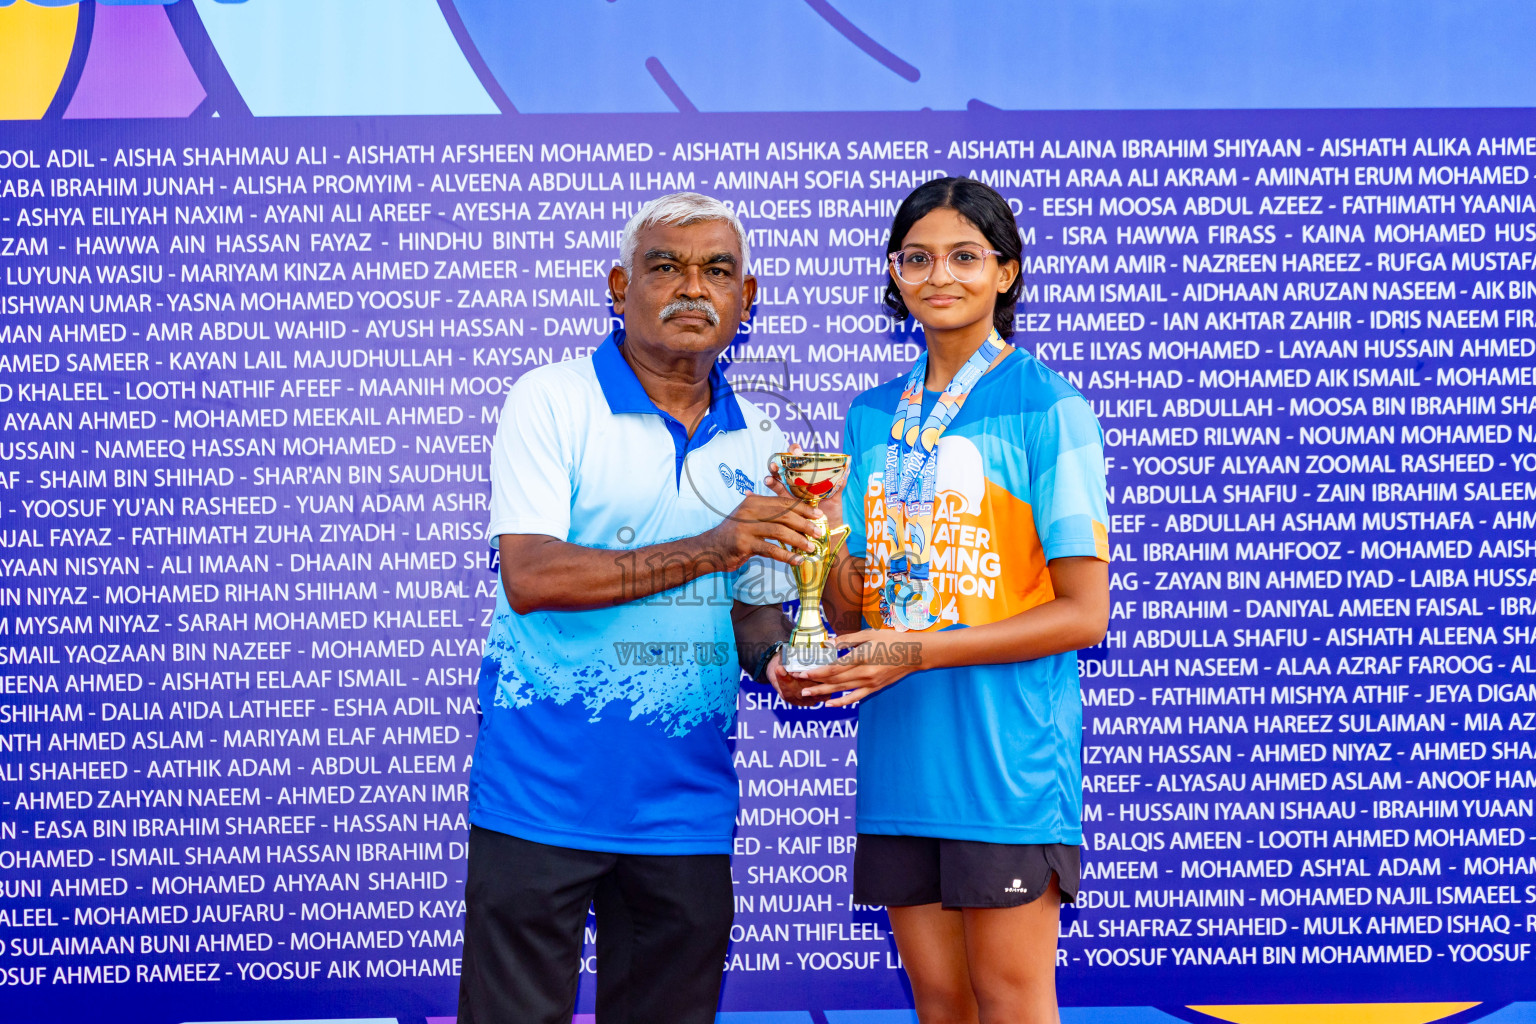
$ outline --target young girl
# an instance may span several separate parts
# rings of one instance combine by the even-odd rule
[[[1078,891],[1081,830],[1080,706],[1076,651],[1103,639],[1109,614],[1107,523],[1102,434],[1086,402],[1062,377],[1011,344],[1022,247],[1011,209],[997,192],[969,178],[944,178],[920,186],[901,205],[890,233],[887,303],[900,320],[912,315],[923,326],[928,349],[907,375],[860,395],[847,414],[845,448],[852,458],[841,510],[852,531],[823,598],[842,647],[853,649],[835,664],[804,673],[802,694],[838,706],[860,701],[858,831],[854,891],[857,902],[886,905],[922,1024],[1056,1022],[1054,975],[1059,907]]]

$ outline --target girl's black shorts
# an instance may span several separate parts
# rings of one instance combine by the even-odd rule
[[[1053,873],[1058,880],[1063,903],[1074,902],[1080,883],[1080,847],[1060,844],[1008,844],[935,838],[861,833],[857,838],[853,884],[855,902],[872,905],[903,906],[939,903],[946,909],[971,908],[1009,908],[1031,903],[1046,892]]]

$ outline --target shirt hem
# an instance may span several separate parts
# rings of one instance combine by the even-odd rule
[[[608,853],[678,855],[731,854],[731,837],[727,835],[719,839],[696,837],[628,837],[589,833],[537,825],[481,810],[470,812],[469,819],[474,825],[529,841],[563,848]]]
[[[487,542],[492,542],[497,537],[504,534],[538,534],[563,539],[568,535],[569,528],[552,521],[523,518],[498,520],[487,525]]]
[[[1044,551],[1047,562],[1061,557],[1092,557],[1106,562],[1110,561],[1109,557],[1097,547],[1096,543],[1058,545]]]
[[[733,594],[733,600],[740,603],[760,607],[767,607],[777,605],[782,605],[796,598],[798,593],[782,595],[764,595],[764,600],[754,600]]]
[[[894,835],[995,843],[1011,845],[1058,844],[1073,846],[1083,846],[1083,833],[1079,830],[1018,829],[994,826],[957,824],[952,822],[926,822],[887,820],[871,820],[861,817],[856,820],[856,832],[875,835]]]

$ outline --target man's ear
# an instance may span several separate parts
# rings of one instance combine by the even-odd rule
[[[749,321],[757,289],[757,282],[755,277],[749,275],[744,278],[743,283],[742,306],[740,318],[741,322]]]
[[[612,298],[614,313],[620,315],[624,314],[624,306],[629,281],[628,276],[621,266],[613,266],[608,276],[608,289]]]

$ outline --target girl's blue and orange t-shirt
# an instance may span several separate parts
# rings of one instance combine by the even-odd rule
[[[860,704],[858,831],[1006,843],[1081,843],[1081,704],[1075,651],[1030,661],[918,671]],[[1047,562],[1080,555],[1109,561],[1102,431],[1081,393],[1026,351],[1017,349],[981,378],[938,444],[932,570],[939,619],[933,630],[986,624],[1006,618],[1054,598]],[[883,485],[886,444],[905,375],[855,398],[847,415],[844,449],[853,457],[844,502],[850,553],[865,557],[864,618],[871,627],[881,627],[878,600],[885,543]],[[928,390],[923,398],[925,417],[939,394]]]

